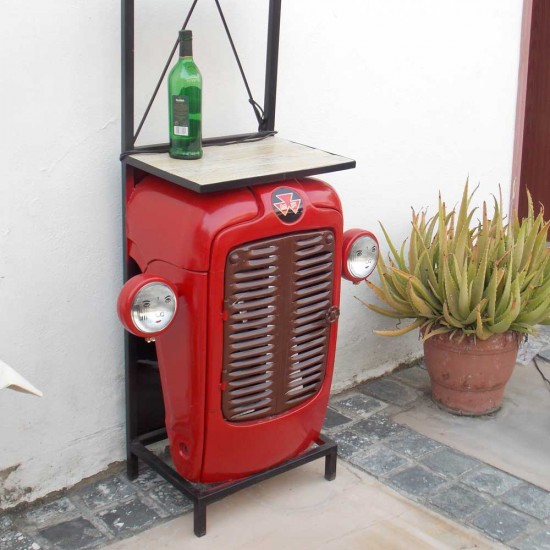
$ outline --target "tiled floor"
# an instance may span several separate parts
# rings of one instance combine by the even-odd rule
[[[511,383],[503,410],[492,418],[466,419],[441,412],[429,399],[427,372],[419,365],[385,378],[361,385],[332,399],[325,423],[326,433],[338,442],[340,458],[354,466],[340,464],[337,482],[318,481],[314,463],[286,474],[286,481],[269,480],[250,490],[239,502],[259,505],[261,513],[256,522],[273,513],[284,524],[289,514],[283,504],[278,508],[271,500],[279,498],[311,499],[296,509],[296,517],[316,519],[316,508],[328,524],[334,519],[335,538],[323,546],[330,548],[400,548],[399,528],[404,532],[408,542],[403,548],[499,548],[501,543],[510,548],[543,550],[550,549],[550,493],[544,488],[550,480],[550,468],[539,465],[548,463],[549,424],[544,423],[536,430],[505,422],[506,418],[516,419],[520,411],[532,405],[532,396],[541,391],[537,405],[540,414],[530,416],[532,424],[540,421],[550,408],[550,393],[531,365],[519,371]],[[146,470],[131,484],[121,472],[70,492],[54,501],[0,517],[0,550],[17,550],[101,548],[115,543],[116,549],[157,547],[152,541],[159,537],[169,540],[173,529],[182,529],[178,522],[170,521],[191,509],[191,504],[151,470]],[[226,499],[218,510],[218,523],[231,512],[232,502]],[[260,540],[249,535],[248,542],[240,545],[234,539],[230,548],[255,548]],[[295,483],[312,474],[313,496],[308,482],[296,495]],[[373,516],[367,521],[367,513],[352,521],[354,510],[360,514],[362,506]],[[212,536],[210,528],[207,537],[216,549],[216,531]],[[491,434],[493,444],[482,444],[487,432]],[[309,539],[300,548],[319,547]],[[260,542],[264,548],[275,547],[267,539]],[[261,493],[269,488],[281,497]],[[524,441],[525,432],[529,433],[535,441]],[[357,483],[363,493],[354,493]],[[280,532],[273,526],[273,536]],[[347,518],[341,517],[347,507]]]
[[[441,442],[441,432],[428,437],[394,420],[407,416],[407,411],[414,411],[423,407],[430,409],[435,415],[442,414],[449,425],[467,423],[473,431],[488,420],[452,416],[439,410],[429,397],[429,379],[424,368],[416,366],[388,377],[356,387],[345,395],[337,396],[332,400],[328,418],[327,432],[338,442],[342,457],[413,500],[460,523],[477,529],[486,535],[513,548],[540,550],[550,548],[550,492],[476,458],[469,456]],[[509,446],[508,451],[521,455],[531,453],[538,443],[534,440],[532,448],[523,450]],[[550,391],[546,403],[540,406],[550,408]],[[546,468],[542,474],[550,477],[550,468]],[[543,385],[542,378],[535,378],[534,382]]]

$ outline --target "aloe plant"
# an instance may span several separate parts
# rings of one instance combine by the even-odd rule
[[[531,335],[535,324],[550,324],[550,251],[547,247],[547,235],[550,223],[545,221],[543,209],[535,216],[532,199],[528,196],[528,216],[520,221],[516,213],[510,223],[505,223],[501,196],[493,201],[493,216],[489,217],[487,203],[483,203],[480,220],[474,221],[477,208],[469,208],[475,191],[470,195],[466,182],[460,206],[449,211],[439,195],[438,213],[429,219],[425,211],[412,213],[412,227],[406,254],[404,241],[399,250],[393,244],[385,228],[381,225],[390,251],[387,264],[381,256],[377,267],[380,279],[380,286],[368,281],[368,285],[383,303],[384,307],[371,303],[366,305],[373,311],[394,318],[413,318],[413,322],[399,329],[374,332],[386,336],[397,336],[419,328],[424,340],[438,334],[455,332],[485,340],[494,334],[512,331]]]

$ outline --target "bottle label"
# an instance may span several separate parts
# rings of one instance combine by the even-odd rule
[[[188,96],[178,95],[180,96],[172,96],[173,120],[173,131],[176,136],[189,136],[189,100]]]

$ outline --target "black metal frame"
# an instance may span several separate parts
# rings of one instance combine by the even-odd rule
[[[335,480],[337,459],[337,444],[322,435],[316,445],[299,456],[274,467],[235,481],[205,485],[192,483],[184,478],[146,447],[150,444],[165,440],[167,436],[163,421],[164,411],[162,402],[158,402],[158,395],[162,396],[156,361],[144,353],[144,341],[125,332],[124,343],[126,387],[126,408],[127,426],[126,430],[127,474],[131,480],[138,476],[139,458],[189,498],[194,503],[194,534],[200,537],[206,533],[206,505],[242,489],[325,456],[325,479]],[[122,26],[122,108],[121,149],[123,154],[129,150],[167,151],[167,143],[135,147],[134,132],[134,0],[121,0]],[[212,138],[203,140],[205,144],[217,144],[231,142],[240,137],[260,135],[264,132],[274,131],[276,99],[281,0],[269,0],[269,14],[266,62],[264,109],[264,120],[257,134],[250,134]],[[127,187],[127,176],[137,169],[122,161],[123,253],[124,257],[123,276],[125,282],[137,273],[137,267],[128,256],[127,249],[125,216]],[[151,391],[157,399],[143,399],[143,373],[150,378]]]
[[[206,485],[192,483],[181,476],[155,454],[148,449],[146,445],[165,438],[166,430],[160,430],[139,437],[130,444],[130,451],[146,463],[192,501],[194,505],[194,533],[198,538],[206,534],[206,506],[240,490],[325,456],[325,479],[330,481],[335,479],[336,475],[337,455],[337,444],[324,436],[316,441],[317,445],[298,456],[274,467],[235,481],[217,483]]]
[[[121,0],[122,32],[122,79],[121,83],[122,91],[122,153],[134,149],[134,48],[134,23],[135,13],[134,6],[135,0]],[[264,122],[259,130],[264,131],[274,131],[277,86],[279,42],[281,9],[281,0],[269,0],[269,10],[264,99]],[[214,137],[216,138],[204,138],[203,143],[208,145],[212,142],[219,143],[226,138]],[[230,136],[227,140],[234,140],[236,136]]]

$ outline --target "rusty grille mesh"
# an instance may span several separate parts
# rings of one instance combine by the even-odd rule
[[[222,407],[225,418],[232,421],[255,420],[280,413],[300,404],[318,391],[324,379],[330,326],[327,320],[327,312],[332,305],[332,293],[334,264],[334,235],[330,230],[291,234],[246,244],[231,251],[226,261],[224,307],[227,314],[224,330],[224,354],[222,374]]]

